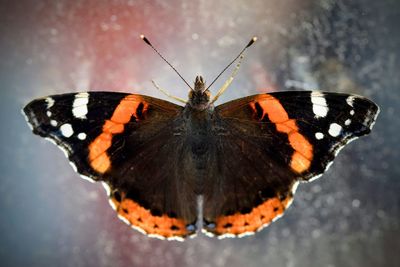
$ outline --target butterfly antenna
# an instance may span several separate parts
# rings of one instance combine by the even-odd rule
[[[142,33],[140,36],[140,38],[148,45],[164,60],[178,75],[185,83],[192,91],[193,89],[189,84],[181,75],[164,57],[161,54],[151,43]]]
[[[206,90],[210,88],[223,73],[245,52],[245,50],[255,43],[255,40],[256,42],[258,38],[255,35],[249,42],[240,52],[226,67],[222,70],[219,74],[211,83],[206,89]]]

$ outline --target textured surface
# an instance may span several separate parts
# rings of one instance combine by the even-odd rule
[[[42,265],[75,266],[159,266],[163,265],[222,266],[386,266],[400,266],[400,257],[396,250],[400,245],[400,178],[398,132],[400,128],[399,113],[400,90],[399,67],[400,35],[398,31],[400,5],[396,0],[376,1],[296,1],[231,1],[230,5],[211,1],[174,1],[166,3],[161,1],[117,1],[107,4],[96,1],[30,1],[15,3],[3,0],[0,11],[0,88],[1,151],[0,222],[0,259],[4,266]],[[111,90],[146,94],[162,97],[151,85],[151,78],[177,96],[186,97],[186,85],[137,37],[144,32],[190,83],[198,73],[210,81],[254,34],[260,37],[259,42],[248,51],[238,76],[218,103],[258,92],[283,90],[293,85],[313,89],[361,94],[375,100],[381,107],[381,113],[371,135],[352,143],[342,151],[328,173],[313,183],[300,185],[292,205],[284,217],[253,237],[238,239],[217,240],[202,236],[184,243],[168,242],[150,239],[134,231],[116,219],[100,184],[90,184],[75,174],[61,152],[53,145],[32,135],[20,113],[20,108],[34,98],[52,94],[86,90]],[[213,88],[214,93],[224,81],[224,77]]]

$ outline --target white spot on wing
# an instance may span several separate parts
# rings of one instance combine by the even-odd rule
[[[238,236],[230,233],[225,233],[227,234],[223,234],[216,237],[219,239],[230,238],[234,238]]]
[[[352,117],[355,113],[355,111],[353,110],[352,111],[351,109],[350,114]]]
[[[273,218],[271,222],[274,222],[281,218],[284,214],[285,213],[280,213],[282,214],[279,214]]]
[[[55,102],[53,98],[49,97],[48,96],[45,100],[47,104],[47,109],[49,109],[53,106]]]
[[[85,106],[82,106],[74,107],[72,111],[75,118],[86,119],[86,115],[88,111],[87,108],[86,104]]]
[[[50,117],[52,116],[51,110],[50,112],[49,109],[46,113],[47,116]]]
[[[129,225],[132,226],[130,227],[141,233],[145,235],[147,235],[147,232],[145,231],[141,228],[132,224],[131,225],[129,221]],[[166,239],[163,237],[160,238],[159,236],[151,236],[149,237],[158,238],[164,240]]]
[[[349,119],[348,118],[345,122],[346,127],[347,126],[351,124],[351,120]]]
[[[314,105],[313,106],[313,111],[315,115],[315,117],[325,117],[327,115],[328,109],[328,108],[324,106]]]
[[[347,104],[352,107],[353,107],[353,105],[355,97],[353,96],[348,96],[346,100]]]
[[[215,235],[211,232],[210,232],[205,229],[201,229],[201,232],[207,236],[210,237],[215,237]]]
[[[76,163],[74,163],[71,161],[69,161],[69,162],[71,166],[75,172],[78,172],[77,168],[75,164]]]
[[[332,137],[336,137],[341,133],[342,127],[340,125],[336,123],[331,123],[328,132]]]
[[[106,192],[107,196],[110,196],[111,195],[111,191],[110,187],[107,183],[102,181],[101,183],[103,186]]]
[[[292,197],[287,203],[285,207],[285,210],[291,206],[294,200],[294,197]]]
[[[374,119],[373,119],[371,124],[369,128],[372,129],[376,122],[377,117],[380,112],[380,109],[379,106],[374,117]]]
[[[75,99],[74,99],[72,111],[73,115],[77,118],[86,119],[86,115],[88,112],[87,105],[89,101],[89,94],[87,93],[79,93],[75,95]]]
[[[54,127],[58,126],[56,125],[58,124],[56,120],[50,120],[50,125]]]
[[[315,91],[311,93],[311,101],[313,104],[313,111],[315,115],[315,117],[324,117],[327,115],[328,111],[329,110],[327,105],[326,100],[323,94]]]
[[[115,210],[116,212],[117,208],[117,207],[114,202],[110,199],[108,201],[113,210]]]
[[[246,237],[247,236],[251,236],[255,234],[255,232],[253,232],[247,231],[249,232],[244,232],[240,234],[237,235],[238,238]]]
[[[162,240],[163,240],[167,239],[165,237],[158,234],[147,234],[148,237],[155,238]],[[135,227],[134,229],[136,229]],[[145,233],[146,235],[146,232]]]
[[[294,195],[295,194],[297,189],[299,185],[299,181],[297,181],[293,184],[292,189],[292,194]]]
[[[131,224],[128,219],[127,219],[121,215],[119,214],[117,215],[120,220],[121,220],[125,223],[129,225],[131,225]]]
[[[311,182],[315,180],[320,178],[322,176],[322,172],[321,174],[316,175],[308,179],[307,182]],[[325,169],[324,173],[326,171]]]
[[[21,111],[21,112],[25,119],[31,131],[32,130],[33,132],[33,127],[29,120],[28,116],[26,114],[22,108]]]
[[[82,132],[83,133],[80,133],[77,135],[78,139],[83,140],[87,139],[86,138],[86,134]]]
[[[61,133],[63,136],[68,138],[72,136],[74,132],[72,128],[71,124],[65,123],[67,124],[64,124],[60,127]]]
[[[324,138],[324,137],[323,133],[319,132],[318,131],[315,135],[316,139],[320,140]]]
[[[80,177],[83,179],[92,183],[96,183],[95,182],[92,178],[82,174],[80,174]]]
[[[364,120],[363,124],[366,125],[370,124],[370,127],[368,128],[372,129],[372,127],[376,120],[376,116],[378,115],[375,114],[373,119],[371,119],[372,117],[372,111],[370,110],[368,110],[364,118]],[[379,113],[379,110],[378,111]]]

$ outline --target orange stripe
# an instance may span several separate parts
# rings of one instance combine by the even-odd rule
[[[215,233],[219,235],[226,234],[232,234],[237,235],[248,232],[253,232],[257,231],[261,227],[269,223],[275,218],[283,213],[292,198],[293,197],[289,196],[282,201],[277,197],[269,199],[260,205],[252,209],[250,213],[245,214],[237,213],[233,215],[223,216],[216,218],[216,224]]]
[[[100,173],[104,173],[110,168],[111,164],[110,160],[107,154],[106,153],[102,153],[97,157],[91,160],[91,163],[90,163],[93,169]]]
[[[110,120],[116,123],[125,124],[129,122],[132,116],[132,115],[136,117],[137,120],[138,118],[136,112],[137,108],[142,102],[144,106],[143,109],[143,114],[147,109],[148,105],[143,100],[141,97],[134,95],[129,95],[120,101],[119,105],[116,108]]]
[[[145,103],[141,97],[134,95],[129,95],[122,99],[119,104],[114,111],[112,116],[110,120],[106,120],[104,124],[102,129],[102,133],[89,145],[89,159],[91,167],[95,170],[100,173],[105,173],[111,166],[111,161],[106,151],[111,147],[112,143],[112,139],[113,135],[121,133],[124,131],[124,125],[129,122],[133,115],[139,121],[136,111],[141,103],[144,105],[142,114],[144,114],[148,107],[147,103]]]
[[[296,151],[292,154],[291,165],[292,170],[296,171],[297,173],[301,173],[306,170],[309,169],[311,163],[309,159],[305,158],[302,154]]]
[[[311,143],[301,134],[299,132],[295,119],[290,119],[287,113],[284,108],[279,101],[279,100],[268,94],[263,94],[256,98],[255,102],[249,104],[256,113],[255,103],[257,102],[259,104],[263,111],[260,121],[267,115],[269,119],[272,123],[276,124],[277,131],[285,133],[288,135],[288,139],[291,146],[295,151],[292,155],[291,162],[291,166],[292,170],[298,173],[301,173],[309,169],[313,156],[313,147]]]
[[[134,201],[126,198],[119,202],[114,198],[111,198],[112,202],[115,204],[118,214],[125,218],[134,226],[138,227],[143,230],[148,234],[156,234],[167,238],[177,236],[184,237],[190,234],[186,228],[186,224],[184,220],[170,217],[166,215],[156,216],[152,215],[150,211],[142,207]]]
[[[118,123],[116,123],[110,120],[106,120],[105,124],[103,126],[103,132],[106,132],[114,134],[121,133],[124,131],[124,124]]]

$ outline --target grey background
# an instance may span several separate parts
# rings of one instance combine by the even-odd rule
[[[1,124],[0,229],[0,266],[281,266],[400,266],[399,246],[400,186],[399,147],[400,49],[400,2],[395,0],[377,1],[286,0],[254,1],[142,1],[0,1],[0,120]],[[144,32],[188,81],[193,81],[196,74],[202,74],[209,82],[254,34],[260,37],[259,42],[247,52],[243,65],[233,84],[218,103],[259,92],[283,90],[294,84],[303,88],[356,93],[369,97],[380,105],[381,113],[371,135],[350,144],[340,153],[330,170],[320,180],[300,185],[293,204],[284,217],[254,236],[240,239],[217,240],[202,236],[180,243],[152,239],[132,230],[118,220],[108,203],[101,185],[88,183],[75,174],[61,152],[53,145],[31,134],[19,110],[31,99],[51,94],[85,90],[109,90],[141,93],[164,98],[150,84],[152,78],[176,95],[186,97],[187,87],[137,36]],[[225,74],[213,88],[214,93],[226,78]]]

